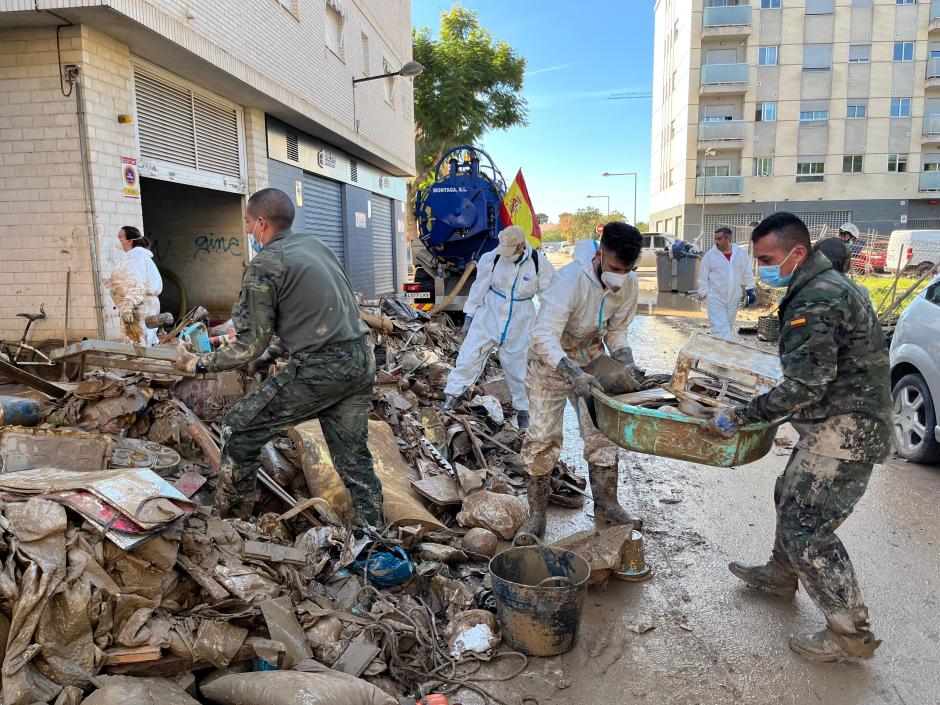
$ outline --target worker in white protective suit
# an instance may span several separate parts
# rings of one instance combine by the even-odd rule
[[[753,305],[756,301],[755,280],[751,259],[746,252],[732,242],[732,231],[725,226],[715,231],[715,247],[704,255],[700,270],[698,296],[705,299],[711,335],[730,341],[743,291],[746,297],[745,307]]]
[[[529,245],[521,227],[512,225],[500,232],[498,247],[480,257],[476,270],[476,276],[463,310],[465,314],[463,331],[466,335],[458,356],[455,368],[450,372],[445,390],[445,409],[451,409],[468,387],[477,381],[493,348],[498,348],[500,362],[508,383],[519,429],[526,429],[529,424],[529,404],[525,386],[526,362],[532,324],[535,318],[534,297],[547,289],[554,277],[554,270],[548,259]]]
[[[598,241],[591,239],[584,239],[576,242],[573,251],[573,262],[580,264],[582,266],[587,265],[594,257],[598,249],[599,245]]]
[[[581,399],[590,397],[594,388],[600,389],[599,381],[581,368],[608,351],[614,360],[633,365],[633,356],[628,341],[628,329],[636,313],[638,298],[638,282],[630,274],[636,265],[644,239],[637,229],[623,222],[610,222],[604,228],[600,245],[593,258],[585,265],[573,263],[560,270],[551,286],[540,298],[540,310],[532,332],[526,380],[531,409],[531,424],[522,448],[523,465],[528,476],[528,499],[530,515],[517,534],[544,535],[550,490],[550,476],[559,459],[564,441],[563,420],[566,403],[571,400],[577,410],[597,519],[613,524],[641,526],[642,522],[621,506],[617,498],[619,449],[595,427]]]
[[[124,325],[124,341],[147,346],[154,346],[159,342],[156,335],[156,329],[147,328],[144,322],[147,317],[160,313],[159,296],[162,292],[163,284],[160,274],[154,262],[149,240],[134,226],[125,226],[118,232],[118,239],[124,254],[119,265],[109,280],[109,291]]]

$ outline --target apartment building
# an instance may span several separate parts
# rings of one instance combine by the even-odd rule
[[[940,0],[658,0],[655,6],[656,50],[654,76],[651,194],[651,227],[692,240],[720,225],[746,225],[780,209],[795,212],[810,224],[837,227],[846,220],[884,234],[901,227],[940,227]]]
[[[405,179],[415,171],[412,80],[398,75],[356,84],[353,80],[396,72],[412,58],[410,0],[0,0],[0,336],[19,336],[23,322],[16,314],[45,308],[47,319],[35,323],[33,338],[116,338],[121,327],[106,284],[121,255],[116,233],[124,224],[139,227],[154,243],[155,260],[164,276],[163,310],[175,313],[194,304],[207,307],[213,319],[226,319],[240,286],[242,271],[251,254],[242,223],[247,194],[270,185],[293,196],[298,213],[293,227],[322,237],[345,265],[353,288],[368,297],[398,291],[405,276]]]

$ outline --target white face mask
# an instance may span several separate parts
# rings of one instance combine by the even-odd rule
[[[625,284],[629,274],[616,274],[612,272],[605,272],[602,273],[601,280],[604,285],[615,293],[619,291]]]
[[[256,220],[255,225],[252,230],[248,235],[249,243],[251,249],[254,254],[256,254],[260,252],[263,246],[257,239],[255,233],[258,224],[261,220]]]

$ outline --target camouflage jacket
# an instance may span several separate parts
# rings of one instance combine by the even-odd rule
[[[860,288],[834,270],[828,258],[822,252],[815,252],[799,266],[780,306],[779,315],[781,333],[779,349],[784,378],[775,388],[736,411],[743,422],[766,421],[791,413],[795,421],[814,424],[842,415],[859,415],[876,420],[884,443],[891,420],[889,363],[881,327],[869,299]]]
[[[200,359],[209,372],[236,368],[257,359],[266,349],[273,336],[277,333],[281,344],[293,354],[315,352],[326,346],[353,340],[363,336],[369,331],[361,318],[358,306],[344,270],[335,255],[315,235],[293,232],[289,228],[275,235],[249,263],[244,271],[241,290],[231,312],[237,339]]]

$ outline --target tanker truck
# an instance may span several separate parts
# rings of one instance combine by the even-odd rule
[[[480,148],[462,144],[445,152],[435,167],[433,181],[417,193],[414,210],[419,242],[413,244],[412,254],[415,271],[413,281],[403,284],[404,296],[416,308],[427,311],[433,308],[459,317],[474,279],[472,263],[476,263],[482,255],[496,247],[501,228],[500,207],[506,192],[505,180],[490,156]]]

